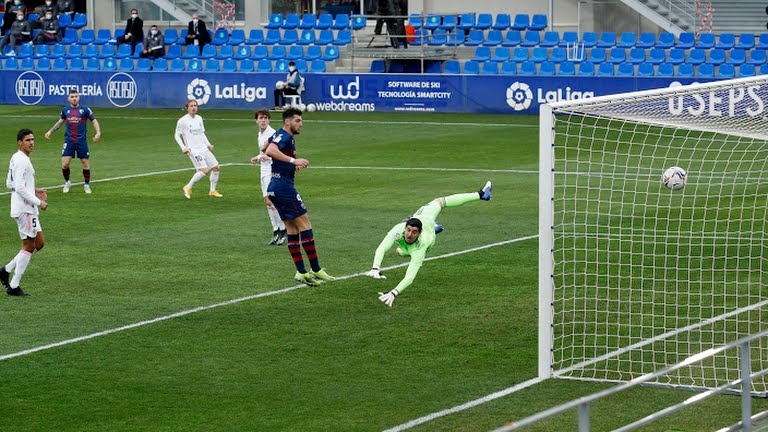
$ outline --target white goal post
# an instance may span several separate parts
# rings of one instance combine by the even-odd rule
[[[768,76],[747,78],[637,92],[542,105],[540,110],[539,245],[539,376],[614,382],[627,381],[679,362],[692,355],[757,332],[768,327],[768,111]],[[734,354],[713,356],[709,362],[683,369],[655,384],[689,388],[714,388],[739,378],[739,359]],[[661,183],[662,172],[675,165],[687,171],[687,184],[682,190],[670,191]],[[752,371],[768,368],[768,345],[756,344],[752,349]],[[752,382],[752,393],[766,395],[766,380]]]

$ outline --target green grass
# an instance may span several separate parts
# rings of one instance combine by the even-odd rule
[[[410,288],[388,309],[377,300],[376,292],[391,289],[405,273],[402,267],[386,271],[386,282],[357,276],[315,288],[304,288],[219,307],[14,358],[0,362],[1,431],[192,431],[377,431],[473,400],[534,378],[537,372],[537,240],[530,239],[427,262]],[[87,196],[78,185],[67,196],[61,193],[60,155],[61,131],[49,143],[42,136],[57,117],[57,108],[0,107],[6,159],[15,151],[15,131],[24,126],[34,130],[38,139],[33,157],[38,185],[48,187],[50,209],[41,216],[47,247],[33,258],[21,285],[33,295],[24,299],[0,297],[0,356],[188,310],[294,286],[292,264],[286,248],[267,247],[272,232],[259,195],[258,169],[246,163],[256,152],[256,127],[249,112],[201,110],[222,169],[219,201],[206,197],[207,179],[197,185],[192,201],[184,200],[180,188],[193,173],[188,160],[181,154],[171,135],[181,110],[95,110],[103,129],[103,141],[91,144],[94,194]],[[333,275],[355,275],[369,269],[374,250],[387,229],[436,196],[476,190],[488,179],[494,180],[494,200],[444,210],[438,221],[446,226],[430,256],[437,256],[537,234],[537,118],[514,116],[419,115],[308,113],[297,146],[313,166],[297,175],[297,187],[308,206],[322,265]],[[415,427],[415,431],[483,431],[611,385],[552,379],[519,392]],[[606,430],[693,395],[689,392],[641,388],[593,406],[593,429]],[[707,430],[739,420],[739,398],[722,396],[658,423],[653,429]],[[9,217],[1,226],[0,265],[16,254],[20,241]],[[575,412],[552,419],[531,430],[575,430]],[[405,262],[391,252],[385,259],[385,267]],[[8,194],[0,196],[0,214],[8,214]],[[77,165],[73,164],[73,180],[82,178]]]

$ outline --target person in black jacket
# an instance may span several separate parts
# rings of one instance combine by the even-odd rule
[[[192,13],[192,19],[188,25],[188,31],[185,42],[185,45],[193,44],[198,45],[201,55],[203,50],[204,45],[211,42],[210,34],[208,32],[205,22],[199,19],[199,15],[196,13]]]
[[[143,20],[138,17],[138,10],[134,8],[131,11],[131,16],[127,21],[125,30],[125,34],[117,39],[117,44],[130,43],[131,45],[131,53],[133,56],[136,46],[137,45],[142,44],[144,36],[143,29]]]

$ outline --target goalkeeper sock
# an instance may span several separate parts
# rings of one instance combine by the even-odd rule
[[[24,250],[20,251],[15,260],[16,262],[16,268],[9,286],[16,288],[19,286],[21,277],[22,277],[28,265],[32,255],[31,253]]]
[[[311,229],[300,232],[301,244],[307,256],[311,266],[312,270],[316,272],[321,270],[315,246],[312,229]]]
[[[287,241],[288,249],[290,253],[297,270],[300,273],[306,273],[306,269],[301,252],[301,246],[299,242],[299,234],[287,234]]]
[[[445,205],[445,207],[454,207],[462,205],[469,202],[480,200],[480,196],[476,191],[471,193],[465,193],[449,195],[442,198]]]

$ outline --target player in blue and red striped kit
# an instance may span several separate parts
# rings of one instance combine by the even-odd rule
[[[63,192],[68,193],[71,187],[70,176],[70,164],[73,157],[80,158],[83,172],[85,193],[91,194],[90,182],[91,176],[89,159],[90,155],[87,139],[87,123],[89,119],[95,128],[94,142],[99,142],[101,135],[100,126],[91,109],[80,104],[80,97],[77,90],[71,89],[68,96],[69,105],[62,108],[60,118],[45,135],[45,139],[50,139],[52,133],[59,129],[66,123],[65,140],[62,152],[62,172],[65,182]]]

